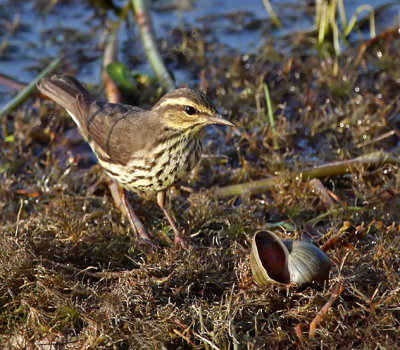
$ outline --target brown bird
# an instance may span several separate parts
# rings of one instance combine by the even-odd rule
[[[77,125],[81,134],[91,147],[104,171],[126,189],[135,192],[157,193],[157,201],[175,232],[175,244],[185,247],[182,235],[165,205],[166,190],[187,175],[200,159],[202,148],[202,138],[205,126],[210,124],[235,125],[220,115],[208,97],[201,92],[185,88],[177,89],[164,95],[151,110],[145,110],[131,105],[117,104],[96,101],[86,89],[73,77],[66,75],[55,75],[50,78],[41,79],[37,85],[39,91],[66,109]],[[132,210],[130,220],[138,236],[148,241],[149,237],[144,227]]]

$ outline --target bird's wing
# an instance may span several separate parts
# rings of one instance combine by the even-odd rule
[[[152,119],[148,117],[150,112],[137,107],[126,105],[96,102],[92,102],[86,120],[86,126],[88,133],[88,141],[94,151],[100,160],[126,165],[133,155],[141,153],[146,147],[152,143],[156,136]]]

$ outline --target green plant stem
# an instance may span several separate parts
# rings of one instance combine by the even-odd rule
[[[352,31],[357,22],[358,16],[361,12],[365,11],[369,12],[370,26],[370,34],[372,39],[376,36],[375,25],[375,21],[374,10],[372,6],[365,4],[366,5],[362,5],[357,8],[355,13],[351,18],[348,25],[346,27],[343,32],[343,36],[346,38]]]
[[[268,85],[265,82],[264,84],[264,92],[266,100],[268,112],[268,115],[272,131],[273,134],[277,133],[276,132],[275,126],[275,122],[273,112],[272,104],[269,91]]]
[[[33,79],[26,87],[22,90],[8,103],[0,110],[0,119],[8,113],[15,109],[17,107],[28,97],[29,97],[36,87],[37,82],[42,78],[51,74],[59,67],[61,60],[60,58],[55,58],[52,62]]]
[[[345,9],[344,4],[344,0],[339,0],[338,3],[338,10],[342,25],[342,26],[344,29],[347,25],[347,18]]]
[[[219,197],[226,197],[240,195],[253,195],[265,192],[275,185],[277,182],[286,181],[290,181],[296,179],[300,179],[303,181],[309,180],[313,178],[321,178],[337,176],[351,173],[356,171],[359,167],[363,166],[367,167],[378,166],[384,164],[393,164],[400,165],[400,159],[384,152],[375,152],[370,154],[358,157],[354,159],[329,163],[320,166],[297,171],[293,171],[286,174],[283,173],[273,177],[239,184],[216,188],[214,194]]]
[[[318,216],[308,221],[309,224],[315,225],[319,222],[328,217],[332,215],[338,215],[344,212],[348,212],[353,211],[351,212],[358,211],[362,211],[363,207],[351,206],[350,207],[340,208],[333,209]]]
[[[273,9],[271,5],[269,0],[263,0],[264,7],[265,7],[271,18],[276,27],[281,28],[282,26],[281,22],[276,14]]]
[[[327,30],[327,3],[324,1],[320,1],[317,13],[317,17],[318,23],[317,21],[318,35],[318,44],[321,45],[324,41]]]
[[[268,85],[264,82],[264,92],[266,100],[267,106],[268,111],[267,111],[272,132],[273,138],[274,149],[279,149],[279,145],[277,141],[276,134],[275,120],[274,115],[274,111],[272,106],[272,102],[270,96]]]
[[[152,20],[148,8],[148,2],[145,0],[131,0],[134,13],[140,31],[140,35],[146,55],[153,70],[156,75],[165,89],[168,91],[175,89],[175,85],[172,78],[167,69],[158,50]]]
[[[331,24],[333,37],[333,41],[334,49],[336,56],[339,56],[341,53],[339,39],[339,30],[336,21],[332,21]]]

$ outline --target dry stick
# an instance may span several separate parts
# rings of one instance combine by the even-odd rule
[[[17,107],[36,89],[36,85],[39,80],[44,77],[51,74],[57,69],[60,64],[61,60],[60,58],[56,58],[43,70],[23,89],[8,103],[0,110],[0,119],[5,115],[13,110]]]
[[[330,238],[321,246],[320,245],[320,249],[326,252],[335,247],[341,242],[343,241],[343,234],[341,233],[339,233]]]
[[[211,346],[212,349],[217,350],[221,350],[221,349],[211,342],[211,341],[197,333],[193,331],[193,334],[200,339],[205,343],[206,343],[210,346]]]
[[[102,79],[104,83],[108,102],[113,103],[121,103],[121,93],[117,85],[111,78],[108,74],[106,69],[109,64],[118,60],[118,46],[117,33],[111,32],[109,37],[105,46],[103,55],[102,68]]]
[[[193,341],[178,330],[176,329],[173,330],[175,334],[176,334],[185,340],[188,344],[192,346],[193,349],[196,349],[197,347],[195,343]]]
[[[294,327],[295,331],[295,333],[301,343],[303,343],[305,341],[304,334],[303,334],[301,325],[300,323],[298,324]]]
[[[335,176],[352,173],[362,166],[369,167],[376,167],[383,164],[400,164],[400,159],[385,152],[375,152],[370,154],[358,157],[354,159],[329,163],[319,166],[298,171],[292,171],[286,174],[282,174],[268,178],[239,184],[216,188],[214,194],[220,197],[226,197],[246,194],[247,195],[253,195],[265,192],[279,182],[283,180],[289,181],[298,178],[304,181],[314,178],[322,178]]]
[[[121,103],[121,93],[117,85],[110,77],[107,72],[107,66],[112,63],[118,61],[118,35],[119,29],[122,23],[127,17],[130,7],[130,3],[128,2],[121,11],[117,22],[112,25],[112,28],[105,46],[103,54],[102,69],[102,79],[104,83],[106,91],[107,98],[109,102],[114,103]]]
[[[313,320],[310,324],[309,329],[309,339],[313,340],[315,337],[316,333],[316,329],[318,325],[323,319],[324,315],[327,313],[344,289],[341,283],[339,281],[335,287],[330,298],[329,299],[317,314]]]
[[[167,69],[157,48],[155,33],[151,17],[148,8],[148,2],[145,0],[131,0],[134,13],[140,31],[140,35],[145,52],[151,66],[154,72],[165,89],[168,91],[175,89],[175,85],[172,78]]]
[[[4,86],[12,90],[19,92],[24,89],[26,85],[13,80],[10,78],[2,74],[0,74],[0,85]]]
[[[360,46],[358,55],[354,62],[354,66],[358,66],[361,62],[364,56],[366,50],[371,46],[381,41],[386,39],[386,38],[391,36],[394,38],[398,35],[399,31],[400,28],[389,27],[384,31],[377,36],[369,40],[368,40],[361,45]]]

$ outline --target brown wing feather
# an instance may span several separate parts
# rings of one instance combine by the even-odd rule
[[[99,158],[121,164],[126,165],[134,154],[140,152],[155,142],[156,138],[155,128],[157,124],[153,117],[153,113],[140,108],[128,105],[95,102],[90,105],[89,116],[87,119],[87,126],[89,137],[89,143]]]

